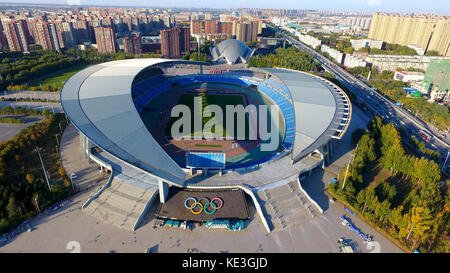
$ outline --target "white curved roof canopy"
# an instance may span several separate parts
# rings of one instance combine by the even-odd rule
[[[135,108],[131,94],[132,81],[140,71],[149,66],[165,62],[179,62],[178,60],[156,59],[134,59],[130,60],[114,61],[92,66],[77,73],[66,82],[61,92],[61,103],[64,110],[74,125],[95,144],[110,154],[159,178],[172,183],[183,185],[185,178],[185,173],[179,166],[160,146],[148,131]]]
[[[236,64],[239,60],[243,63],[247,63],[250,58],[253,54],[254,50],[250,49],[246,44],[239,40],[233,39],[228,39],[223,41],[213,48],[209,48],[214,61],[220,61],[220,59],[225,59],[228,64]]]
[[[352,107],[349,99],[343,90],[329,81],[315,75],[299,71],[286,69],[272,68],[262,68],[266,71],[275,76],[287,86],[292,96],[295,112],[295,135],[294,146],[292,152],[292,159],[296,161],[322,147],[332,138],[341,139],[348,127],[351,119]]]
[[[78,130],[106,152],[124,162],[157,178],[176,185],[184,186],[186,175],[179,165],[165,152],[149,132],[138,113],[132,98],[132,83],[136,76],[147,67],[164,63],[172,63],[203,64],[205,63],[180,60],[156,59],[132,59],[103,63],[89,67],[77,73],[66,82],[61,92],[61,104],[64,111]],[[290,91],[295,109],[295,139],[291,157],[295,161],[311,153],[316,149],[325,144],[332,138],[341,138],[348,126],[351,116],[351,105],[345,93],[333,84],[313,75],[297,71],[266,68],[262,70],[273,75],[286,85]]]

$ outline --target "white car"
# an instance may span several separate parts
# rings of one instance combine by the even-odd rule
[[[77,178],[77,175],[75,173],[71,173],[71,178],[72,180]]]

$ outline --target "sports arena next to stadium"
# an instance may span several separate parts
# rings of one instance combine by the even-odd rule
[[[212,49],[215,60],[214,64],[182,60],[160,59],[134,59],[108,62],[89,67],[72,76],[65,84],[61,93],[62,107],[74,126],[79,130],[81,147],[87,160],[95,162],[112,174],[107,183],[83,205],[84,211],[115,226],[134,231],[152,205],[156,207],[154,215],[158,218],[181,221],[204,222],[222,219],[250,220],[250,204],[268,233],[271,229],[255,194],[262,190],[295,181],[300,184],[300,178],[316,167],[323,167],[330,158],[338,141],[346,131],[350,122],[352,110],[349,99],[339,87],[320,77],[304,72],[278,68],[247,68],[245,64],[253,53],[243,43],[224,41],[227,45]],[[248,138],[248,128],[255,121],[245,117],[246,135],[241,139],[225,137],[221,140],[201,138],[173,139],[170,134],[170,129],[176,118],[170,116],[174,105],[186,105],[191,109],[195,99],[204,107],[213,103],[225,110],[225,105],[259,105],[276,106],[278,111],[269,118],[279,120],[278,132],[279,142],[278,148],[273,151],[263,151],[259,148],[264,141],[260,139],[252,140]],[[223,128],[225,133],[235,128]]]

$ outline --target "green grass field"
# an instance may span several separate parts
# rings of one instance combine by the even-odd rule
[[[55,74],[55,75],[33,82],[32,82],[28,85],[31,87],[39,87],[43,86],[48,85],[56,87],[62,87],[65,82],[73,75],[79,71],[89,66],[90,65],[82,64],[81,65],[77,65],[63,72]]]
[[[207,105],[218,105],[222,110],[224,114],[223,119],[223,132],[224,132],[223,136],[231,135],[231,132],[228,132],[226,126],[226,105],[234,105],[232,106],[241,105],[246,106],[243,99],[242,95],[211,95],[203,93],[204,94],[185,94],[181,95],[176,105],[180,105],[180,104],[188,106],[191,111],[191,116],[192,126],[191,130],[193,136],[194,132],[194,128],[193,121],[200,113],[194,113],[194,97],[202,96],[202,106],[203,110]],[[173,124],[178,118],[172,117],[169,122],[164,133],[168,136],[172,135],[171,134],[171,129]],[[249,132],[248,118],[246,114],[245,123],[245,128],[246,132],[245,135],[248,138]],[[210,120],[214,117],[202,117],[202,127]],[[235,125],[234,132],[237,132],[237,117],[235,117]],[[212,131],[215,132],[216,128],[213,128]]]

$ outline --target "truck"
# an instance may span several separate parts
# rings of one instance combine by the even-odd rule
[[[354,253],[353,249],[349,244],[344,241],[344,238],[341,237],[337,242],[339,246],[338,248],[340,253]]]

